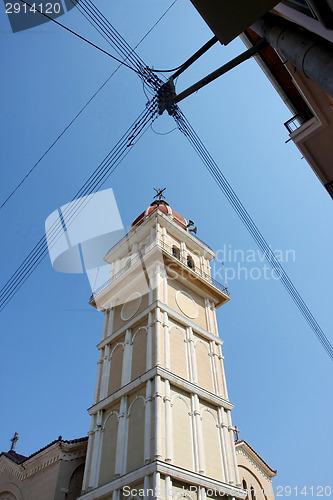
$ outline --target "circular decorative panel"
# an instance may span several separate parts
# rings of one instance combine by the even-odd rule
[[[178,306],[182,313],[188,317],[193,319],[197,317],[198,313],[198,308],[196,303],[191,296],[191,295],[184,291],[177,291],[176,294],[176,302]]]
[[[129,296],[124,304],[123,304],[121,312],[121,316],[122,320],[126,321],[133,317],[138,310],[141,304],[142,296],[139,292],[134,292]]]

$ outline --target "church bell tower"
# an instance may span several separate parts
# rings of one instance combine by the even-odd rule
[[[216,309],[229,300],[228,290],[211,277],[210,262],[215,256],[214,252],[193,234],[187,221],[170,207],[161,194],[133,223],[127,236],[108,252],[105,259],[111,266],[110,280],[95,292],[90,304],[104,312],[105,317],[102,338],[98,346],[100,352],[94,402],[89,410],[91,421],[82,495],[81,499],[123,500],[127,498],[156,498],[168,500],[184,496],[192,500],[204,500],[208,498],[244,498],[246,494],[241,487],[238,472],[231,415],[233,405],[228,398],[221,347],[216,318]]]

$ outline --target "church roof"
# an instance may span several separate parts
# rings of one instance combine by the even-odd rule
[[[245,440],[239,440],[235,442],[236,450],[242,447],[246,449],[249,453],[254,458],[260,463],[266,467],[270,477],[274,477],[277,473],[277,470],[272,469],[262,458]]]
[[[13,450],[11,450],[7,452],[1,452],[0,456],[5,456],[15,463],[18,464],[20,464],[26,460],[27,460],[28,457],[25,456],[17,453]]]
[[[0,453],[0,457],[4,456],[11,460],[12,461],[17,464],[21,464],[31,458],[48,448],[57,443],[71,444],[75,444],[81,442],[87,441],[88,440],[88,436],[71,440],[63,440],[61,435],[60,437],[59,435],[58,439],[55,440],[33,453],[27,457],[23,455],[17,453],[13,450],[11,450],[7,452],[2,452]]]
[[[156,200],[143,212],[133,221],[132,226],[136,226],[142,223],[144,219],[153,213],[159,211],[170,217],[177,224],[184,229],[186,229],[187,225],[186,219],[171,208],[168,203],[164,200]]]

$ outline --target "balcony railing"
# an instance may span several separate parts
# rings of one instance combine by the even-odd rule
[[[181,262],[183,265],[185,267],[196,275],[198,275],[211,284],[212,284],[219,289],[224,293],[230,296],[228,288],[220,283],[214,279],[208,274],[203,271],[199,268],[195,267],[190,267],[188,264],[187,258],[179,257],[174,254],[173,248],[161,241],[158,241],[158,246],[177,261]]]
[[[290,134],[297,130],[299,128],[305,123],[312,118],[313,115],[309,113],[309,115],[299,113],[295,115],[284,123],[285,126]]]
[[[159,248],[173,258],[175,262],[180,262],[184,268],[195,276],[198,276],[204,279],[205,281],[214,286],[227,295],[230,296],[229,289],[196,266],[190,267],[186,258],[180,256],[176,256],[173,248],[169,246],[162,241],[158,240],[153,242],[139,251],[140,252],[130,257],[130,265],[125,264],[125,266],[115,274],[110,277],[106,282],[93,292],[90,298],[90,302],[92,300],[122,276],[137,263],[154,248]]]

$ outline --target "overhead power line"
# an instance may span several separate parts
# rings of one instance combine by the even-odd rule
[[[333,348],[326,336],[315,319],[294,285],[280,263],[277,259],[261,233],[223,174],[177,105],[173,104],[168,111],[174,118],[180,131],[186,136],[210,173],[242,221],[272,267],[278,274],[284,286],[328,354],[333,361]],[[110,32],[111,25],[90,0],[81,0],[81,5],[89,6],[94,10],[93,15],[90,9],[90,15],[92,14],[97,26],[103,31],[110,40],[117,40],[118,49],[132,56],[130,47],[118,32]],[[155,89],[157,94],[163,82],[156,75],[152,75],[151,71],[144,63],[139,61],[140,72],[136,71],[144,83]],[[16,284],[12,292],[11,290],[7,291],[5,286],[12,284],[12,278],[14,278],[14,284],[18,282],[18,287],[26,280],[25,275],[16,277],[13,276],[0,292],[0,311],[16,292]],[[145,124],[145,131],[156,117],[157,111],[157,100],[154,99],[154,105],[151,117]],[[1,295],[4,290],[5,293],[4,300]],[[133,143],[129,142],[128,146],[133,147]],[[136,124],[132,131],[134,132],[138,125]],[[78,194],[74,199],[84,195]],[[138,65],[138,60],[132,62]],[[127,139],[132,140],[133,135]],[[32,270],[37,266],[33,265]],[[107,28],[106,33],[103,28]]]
[[[94,47],[100,51],[118,62],[122,65],[125,66],[133,71],[138,74],[140,74],[140,71],[122,61],[108,52],[103,49],[79,34],[64,25],[45,13],[35,8],[36,12],[40,13],[42,15],[55,23],[60,26],[67,31],[73,34],[77,37],[84,41],[88,44]],[[24,0],[19,0],[21,1],[21,3],[25,4],[31,8],[33,6]]]
[[[136,54],[128,43],[95,5],[91,0],[82,0],[78,3],[75,3],[71,0],[71,1],[88,21],[114,49],[117,53],[123,57],[127,56],[128,63],[137,73],[143,82],[151,89],[155,91],[163,84],[163,81],[155,75],[152,71],[137,54]]]
[[[188,140],[223,193],[261,250],[264,256],[279,278],[287,291],[314,333],[331,359],[333,360],[333,347],[309,309],[291,280],[253,220],[231,186],[210,154],[178,106],[175,105],[176,108],[173,115],[179,129]]]
[[[124,59],[116,68],[104,82],[94,93],[91,97],[74,117],[51,144],[37,161],[24,176],[21,180],[3,202],[0,206],[0,211],[4,207],[22,185],[32,173],[49,152],[72,125],[87,107],[123,65],[123,63],[127,60],[128,56],[127,54]],[[177,1],[178,0],[174,0],[173,2],[156,21],[152,26],[139,41],[131,51],[132,54],[149,35],[165,16]]]
[[[112,150],[73,198],[73,202],[79,197],[83,197],[100,188],[102,185],[132,148],[134,144],[147,129],[157,116],[157,100],[155,96],[147,105],[147,109],[143,113]],[[12,276],[0,291],[0,310],[2,310],[16,293],[45,256],[47,252],[47,243],[52,244],[60,237],[62,230],[57,225],[53,225],[48,233],[48,243],[45,236],[42,237]],[[143,81],[148,84],[153,88],[158,88],[163,82],[157,77],[151,74],[149,68],[143,73]],[[134,56],[138,57],[135,52],[120,35],[116,31],[118,39],[124,46],[122,54],[127,58]],[[75,203],[71,204],[71,209],[73,213],[66,214],[66,218],[70,221],[80,207],[80,199]]]
[[[63,214],[66,221],[66,227],[68,227],[85,205],[87,201],[83,198],[97,191],[105,182],[120,164],[157,116],[157,106],[156,97],[149,102],[144,110],[129,128],[118,142],[90,176],[84,184],[75,195]],[[40,239],[18,268],[13,274],[0,291],[0,312],[4,308],[47,254],[49,247],[54,245],[55,243],[63,233],[63,229],[58,223],[54,223],[49,230],[47,236],[47,240],[45,235]]]

